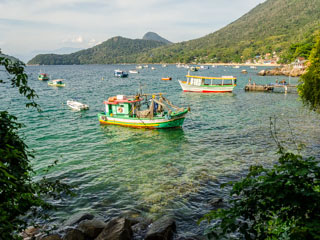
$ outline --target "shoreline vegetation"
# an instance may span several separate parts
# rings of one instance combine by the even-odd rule
[[[212,65],[219,66],[255,66],[264,67],[262,66],[269,67],[278,67],[286,65],[284,64],[268,64],[250,63],[251,64],[243,63],[163,63],[165,62],[157,63],[152,63],[145,62],[141,63],[125,63],[107,64],[76,64],[77,65],[146,65],[144,64],[153,65],[162,65],[160,64],[171,65],[183,64],[190,65],[195,65],[214,66]],[[26,64],[26,66],[47,66],[44,64]],[[70,65],[74,65],[74,64],[70,64]]]

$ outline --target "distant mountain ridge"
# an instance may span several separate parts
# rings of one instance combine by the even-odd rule
[[[170,44],[173,42],[171,42],[157,34],[158,33],[151,32],[147,32],[143,37],[142,39],[147,40],[152,40],[162,42],[166,44]]]
[[[181,62],[185,63],[198,62],[202,63],[209,62],[243,62],[249,59],[253,59],[257,56],[274,55],[283,56],[292,50],[291,45],[300,42],[309,42],[316,30],[320,30],[320,0],[267,0],[224,28],[200,38],[175,44],[168,44],[158,40],[163,38],[151,32],[147,34],[143,37],[151,40],[128,39],[119,37],[113,38],[95,47],[67,55],[38,55],[28,63],[37,64],[81,64],[104,63],[159,63],[163,62],[172,63]]]
[[[165,43],[159,41],[138,39],[130,39],[118,36],[110,39],[102,43],[91,48],[75,52],[75,53],[61,55],[57,54],[40,54],[36,56],[27,63],[30,64],[58,65],[82,64],[104,64],[127,63],[132,63],[136,62],[138,55],[151,49],[154,48],[165,45]]]

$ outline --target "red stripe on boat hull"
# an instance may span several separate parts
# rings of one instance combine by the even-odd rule
[[[205,90],[201,91],[197,91],[183,90],[185,92],[190,92],[205,93],[222,93],[233,92],[231,91],[209,91]]]

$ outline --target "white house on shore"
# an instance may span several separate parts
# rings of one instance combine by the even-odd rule
[[[291,65],[292,65],[294,69],[304,69],[306,68],[306,64],[307,60],[304,60],[306,59],[302,57],[298,57]]]

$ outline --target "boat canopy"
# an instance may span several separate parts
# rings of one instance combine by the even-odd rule
[[[109,104],[114,105],[124,103],[134,103],[142,101],[144,99],[132,100],[127,99],[123,100],[117,100],[119,99],[114,100],[111,100],[109,97],[108,101],[104,101],[104,104]]]
[[[186,75],[187,78],[191,78],[204,79],[217,79],[226,80],[230,80],[235,79],[233,80],[237,79],[237,78],[233,76],[229,76],[215,77],[210,77],[200,76],[196,76]]]

